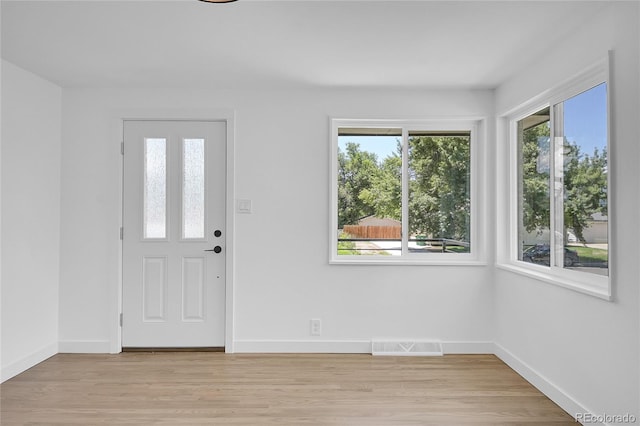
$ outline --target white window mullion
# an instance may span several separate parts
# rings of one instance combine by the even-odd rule
[[[554,154],[551,159],[551,180],[553,195],[550,201],[550,209],[552,217],[550,223],[550,243],[553,250],[553,255],[550,259],[551,263],[551,267],[557,267],[562,268],[564,260],[564,140],[563,107],[562,102],[552,106],[551,123],[551,141],[552,145],[551,149]]]
[[[470,249],[471,253],[476,253],[479,249],[479,241],[485,238],[485,234],[480,234],[480,228],[477,222],[473,218],[479,217],[478,211],[481,207],[477,195],[479,193],[480,181],[480,175],[475,171],[479,169],[478,165],[480,161],[479,147],[477,142],[479,130],[477,123],[474,123],[470,132],[470,151],[469,168],[470,182],[469,186],[470,210],[469,223],[468,227],[469,229]]]
[[[408,254],[409,224],[409,202],[408,198],[409,192],[409,187],[408,164],[409,162],[408,131],[406,127],[402,130],[402,194],[401,198],[402,226],[402,239],[401,244],[403,256]]]
[[[555,219],[557,203],[557,191],[560,189],[557,184],[556,175],[556,168],[558,164],[561,164],[561,159],[558,159],[558,156],[556,140],[557,119],[556,112],[556,105],[550,105],[550,124],[550,135],[549,148],[550,152],[549,157],[549,193],[550,200],[549,213],[550,217],[549,224],[549,238],[550,254],[549,265],[552,269],[556,264],[556,241],[555,237],[556,223]]]
[[[522,189],[519,184],[522,180],[523,175],[521,166],[522,160],[521,140],[523,127],[521,121],[513,120],[509,126],[509,136],[511,141],[517,141],[511,145],[510,154],[510,182],[509,193],[511,197],[509,213],[510,217],[510,235],[515,237],[510,238],[510,259],[513,261],[522,260],[522,255],[524,248],[522,239],[518,237],[524,233],[524,227],[519,219],[521,209]]]

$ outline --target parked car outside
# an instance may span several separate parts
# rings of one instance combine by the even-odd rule
[[[550,248],[549,244],[537,244],[537,245],[529,247],[523,251],[523,261],[549,266],[550,264]],[[566,247],[564,249],[564,267],[570,267],[578,263],[579,263],[579,257],[577,252]]]

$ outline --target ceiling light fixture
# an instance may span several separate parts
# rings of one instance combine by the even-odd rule
[[[198,0],[200,1],[208,3],[226,3],[238,1],[236,0]]]

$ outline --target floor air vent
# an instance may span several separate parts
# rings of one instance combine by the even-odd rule
[[[372,355],[385,356],[443,356],[442,346],[440,342],[434,341],[404,340],[372,340]]]

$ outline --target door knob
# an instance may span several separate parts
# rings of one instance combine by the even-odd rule
[[[220,253],[222,251],[222,247],[220,246],[216,246],[212,249],[208,249],[203,251],[212,251],[216,253]]]

